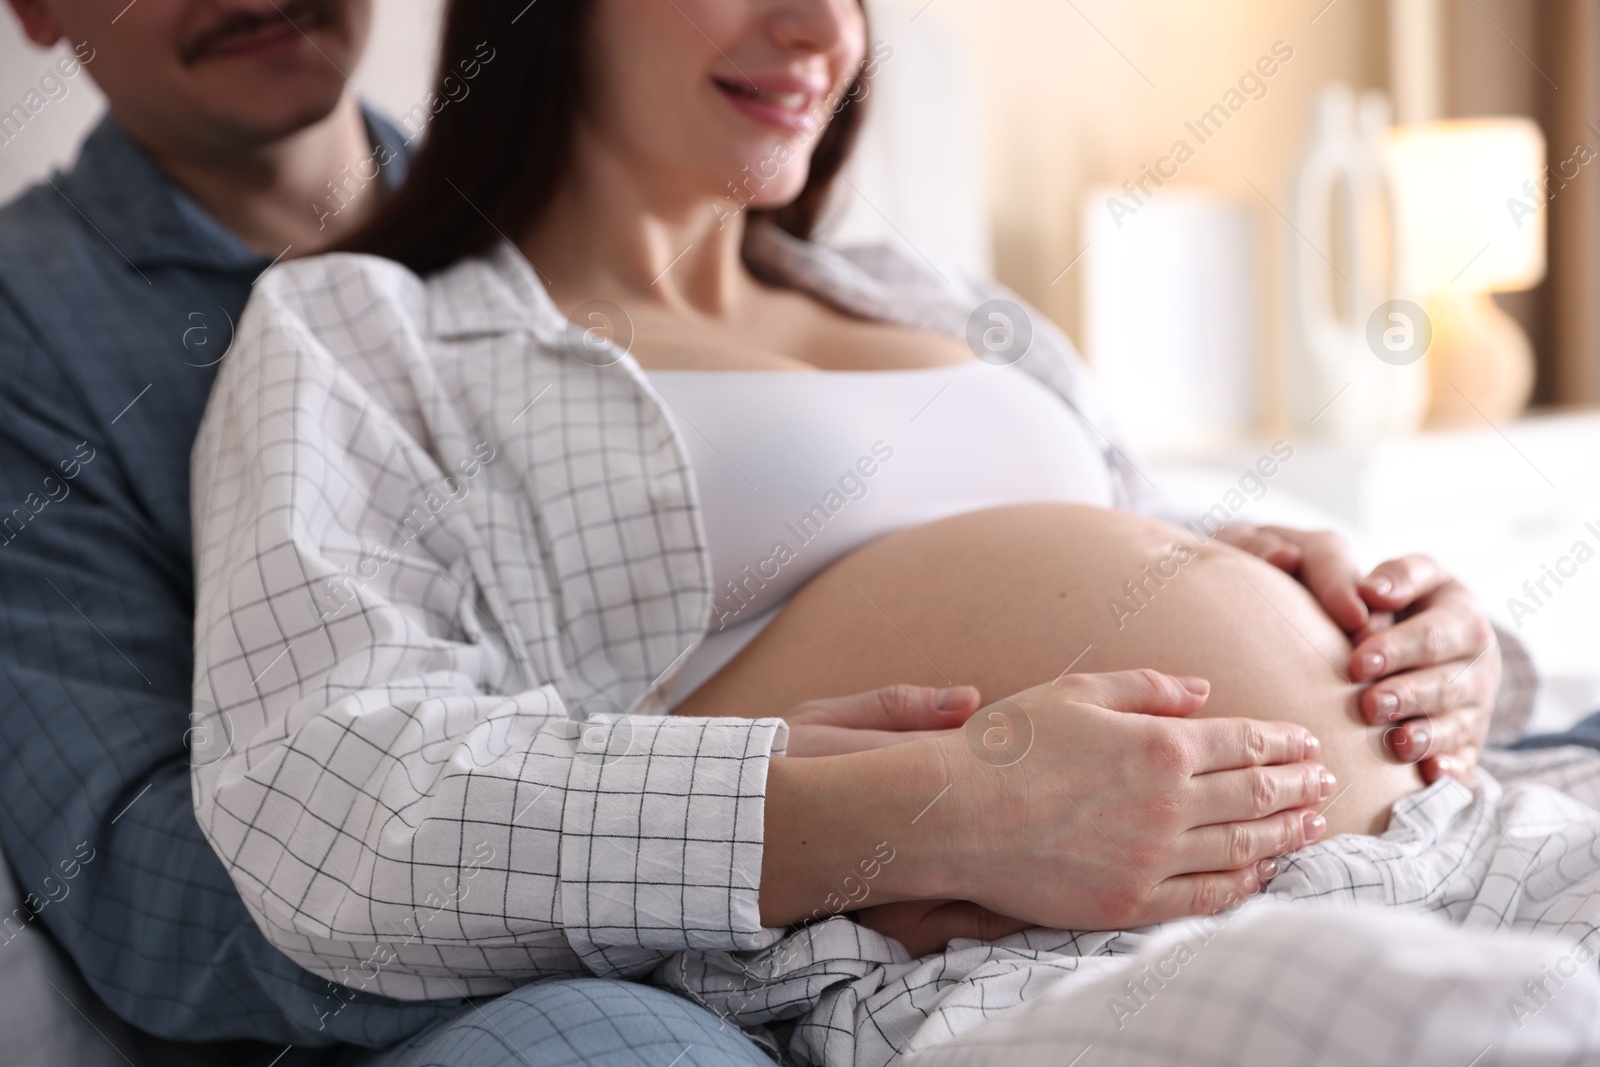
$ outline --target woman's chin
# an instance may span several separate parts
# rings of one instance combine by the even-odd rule
[[[809,144],[799,149],[785,141],[748,146],[732,155],[726,169],[718,168],[720,177],[711,195],[721,198],[735,198],[751,210],[773,210],[785,207],[798,198],[807,183],[810,163]]]
[[[798,181],[786,182],[783,188],[775,191],[763,191],[767,194],[746,199],[749,210],[779,210],[791,204],[800,196],[805,184],[803,174]]]

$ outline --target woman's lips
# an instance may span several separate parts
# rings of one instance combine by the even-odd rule
[[[807,132],[816,125],[811,106],[817,94],[808,87],[782,86],[758,86],[750,82],[726,80],[717,78],[713,82],[736,110],[758,123],[788,132]]]

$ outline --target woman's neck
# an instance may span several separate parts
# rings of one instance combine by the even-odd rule
[[[644,304],[718,319],[734,315],[755,285],[741,258],[745,216],[705,196],[703,190],[663,188],[640,179],[642,168],[580,138],[574,165],[537,227],[518,243],[548,285],[556,305],[566,311],[590,299],[608,299],[624,307]]]

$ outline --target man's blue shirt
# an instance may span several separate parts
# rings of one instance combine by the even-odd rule
[[[408,1004],[340,990],[294,965],[263,939],[197,824],[191,806],[189,752],[193,594],[188,457],[213,379],[254,280],[271,262],[222,227],[173,184],[110,117],[89,135],[73,168],[29,189],[0,211],[0,844],[33,911],[8,923],[42,922],[116,1014],[148,1033],[183,1042],[247,1038],[307,1047],[335,1043],[385,1046],[459,1010],[461,1003]],[[394,127],[369,114],[369,129],[391,186],[405,163],[405,141]]]

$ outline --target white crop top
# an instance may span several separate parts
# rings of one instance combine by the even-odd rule
[[[714,570],[715,610],[708,637],[689,657],[672,699],[681,701],[737,654],[769,622],[788,597],[827,566],[862,545],[897,530],[968,511],[1024,502],[1059,501],[1112,506],[1114,486],[1101,441],[1057,394],[1022,369],[977,362],[925,369],[857,372],[647,371],[687,441]]]

